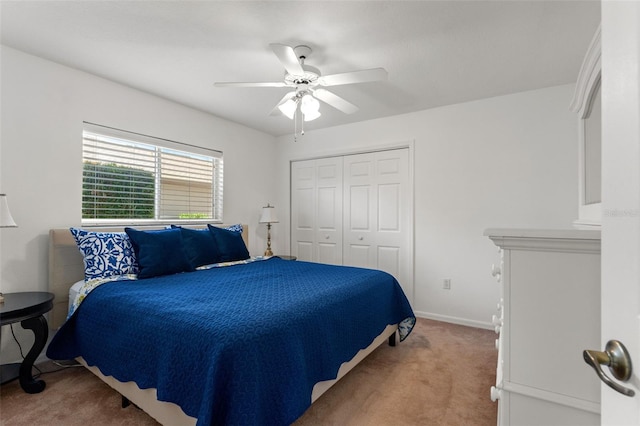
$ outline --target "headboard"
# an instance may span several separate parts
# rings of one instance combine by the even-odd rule
[[[69,297],[69,290],[74,283],[84,279],[84,267],[83,258],[68,227],[60,229],[51,229],[49,233],[49,263],[48,268],[49,274],[48,291],[55,295],[49,323],[51,329],[57,329],[65,322],[68,311]],[[106,228],[88,228],[89,230],[99,232],[123,232],[125,228],[110,227]],[[249,247],[248,234],[248,226],[244,224],[242,236],[247,247]],[[154,227],[140,226],[139,229],[162,229],[158,226]],[[205,228],[207,225],[194,225],[193,228]],[[229,225],[215,225],[222,227]]]

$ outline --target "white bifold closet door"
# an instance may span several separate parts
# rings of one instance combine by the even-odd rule
[[[292,231],[291,249],[294,256],[301,260],[340,265],[343,263],[342,220],[343,161],[341,156],[322,159],[292,162],[291,200],[292,204],[291,227]]]
[[[411,301],[413,293],[413,280],[411,214],[411,189],[409,175],[409,152],[407,148],[368,153],[293,162],[292,167],[291,197],[292,219],[291,239],[292,254],[303,260],[325,263],[380,269],[394,275]]]
[[[410,218],[409,209],[410,193],[409,195],[408,149],[400,149],[344,157],[343,230],[343,264],[383,270],[395,276],[409,297],[410,293],[403,287],[410,282],[411,264],[409,222]]]

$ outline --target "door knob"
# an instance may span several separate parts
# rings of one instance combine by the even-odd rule
[[[616,340],[609,340],[606,345],[604,352],[592,350],[584,350],[583,355],[585,362],[591,366],[602,381],[610,387],[626,396],[633,397],[635,394],[634,390],[624,387],[610,379],[602,370],[601,365],[606,365],[617,380],[626,381],[630,379],[632,372],[631,358],[625,346],[620,342]]]

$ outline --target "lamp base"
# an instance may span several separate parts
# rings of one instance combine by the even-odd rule
[[[273,253],[271,249],[271,239],[270,235],[271,223],[267,223],[267,247],[264,255],[267,256],[273,256]]]

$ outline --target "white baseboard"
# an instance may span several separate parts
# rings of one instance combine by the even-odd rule
[[[426,312],[420,311],[413,311],[416,317],[428,319],[450,323],[467,326],[471,327],[484,329],[493,330],[495,326],[490,322],[485,322],[450,316]]]

